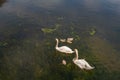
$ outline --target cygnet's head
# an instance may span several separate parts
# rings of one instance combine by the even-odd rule
[[[65,65],[66,65],[66,60],[62,60],[62,64]]]

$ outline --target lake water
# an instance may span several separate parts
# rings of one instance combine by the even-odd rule
[[[0,0],[0,80],[119,80],[120,78],[120,35],[119,37],[120,31],[120,0]],[[95,67],[95,69],[89,71],[85,70],[82,70],[75,65],[72,60],[75,56],[75,54],[67,55],[59,52],[55,50],[56,43],[55,38],[61,39],[65,39],[69,37],[73,37],[74,39],[72,44],[64,43],[60,42],[59,46],[66,45],[73,49],[77,48],[79,52],[79,58],[84,58],[88,61],[90,65]],[[65,59],[67,63],[66,65],[63,65],[62,62],[63,59]]]

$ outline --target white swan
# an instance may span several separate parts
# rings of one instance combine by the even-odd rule
[[[59,40],[56,38],[56,47],[55,47],[57,51],[64,53],[65,53],[69,54],[67,53],[71,54],[75,52],[71,50],[73,49],[68,48],[70,47],[64,46],[58,47]]]
[[[78,51],[79,50],[75,49],[76,56],[77,57],[73,58],[74,65],[75,63],[79,68],[89,70],[94,69],[94,67],[91,67],[88,62],[84,59],[78,59]]]

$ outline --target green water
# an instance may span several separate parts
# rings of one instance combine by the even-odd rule
[[[61,0],[7,0],[0,0],[0,80],[120,80],[120,61],[119,56],[120,58],[120,35],[119,37],[120,31],[120,10],[119,12],[120,6],[120,1],[118,0]],[[79,58],[85,58],[89,63],[91,65],[95,67],[95,69],[88,71],[82,70],[75,65],[72,60],[75,56],[75,54],[69,55],[63,54],[55,50],[56,43],[55,38],[67,38],[73,36],[74,40],[72,44],[60,43],[59,46],[66,45],[73,49],[77,48],[79,52]],[[63,65],[62,62],[63,58],[67,61],[67,65]]]

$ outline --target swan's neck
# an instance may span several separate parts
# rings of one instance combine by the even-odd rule
[[[78,59],[78,50],[75,50],[76,55],[75,59],[79,60]]]
[[[58,48],[58,43],[59,43],[57,39],[56,41],[56,48]]]

